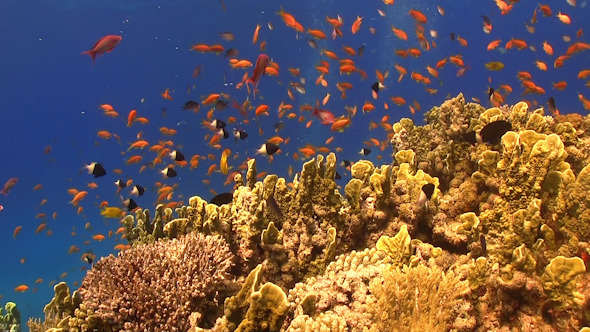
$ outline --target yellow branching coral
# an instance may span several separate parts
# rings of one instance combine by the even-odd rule
[[[457,329],[474,328],[476,318],[470,315],[471,305],[465,300],[470,291],[469,284],[453,271],[444,272],[436,267],[427,267],[422,264],[415,267],[392,268],[386,271],[379,277],[371,281],[369,288],[371,292],[375,297],[375,302],[368,308],[375,322],[370,331],[416,331],[417,327],[423,331],[447,331]]]

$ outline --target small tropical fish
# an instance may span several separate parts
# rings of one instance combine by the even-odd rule
[[[253,96],[255,99],[255,91],[258,85],[262,75],[264,75],[266,66],[267,66],[270,60],[270,59],[267,54],[261,53],[258,57],[253,74],[245,81],[245,83],[248,88],[248,84],[251,84],[253,88]]]
[[[85,166],[85,167],[90,175],[91,173],[96,178],[106,175],[106,171],[105,170],[101,164],[96,162],[93,162],[89,164]]]
[[[352,34],[356,34],[360,29],[360,27],[362,23],[362,17],[358,16],[357,16],[356,20],[353,23],[351,27],[351,30]]]
[[[87,252],[82,255],[81,260],[85,262],[90,265],[96,257],[94,254]]]
[[[234,137],[237,143],[238,139],[240,140],[243,140],[247,138],[248,136],[247,132],[241,129],[234,128],[233,131]]]
[[[128,199],[123,201],[123,206],[129,211],[131,211],[137,208],[138,206],[135,201],[131,198]]]
[[[69,203],[73,205],[73,206],[77,206],[80,201],[87,196],[88,192],[86,191],[80,191],[76,193],[74,197]]]
[[[220,170],[222,174],[227,175],[228,173],[228,160],[227,162],[228,157],[231,152],[230,149],[225,149],[222,154],[220,160]]]
[[[20,285],[16,287],[15,288],[15,292],[24,292],[28,290],[30,288],[25,284],[21,284],[23,285]]]
[[[131,126],[135,119],[137,115],[137,111],[134,109],[130,111],[128,117],[127,127],[131,127]]]
[[[370,154],[371,152],[371,150],[367,148],[362,148],[359,152],[359,154],[366,156]]]
[[[555,105],[555,101],[553,97],[549,97],[547,103],[552,114],[557,115],[559,114],[559,110],[557,109]]]
[[[503,69],[504,68],[504,64],[501,62],[497,61],[493,61],[485,64],[485,68],[492,71],[498,71]]]
[[[317,116],[320,120],[322,124],[326,125],[333,124],[335,121],[335,117],[333,113],[327,110],[321,109],[317,109],[319,108],[315,107],[313,112],[312,115]]]
[[[160,171],[164,178],[169,178],[177,176],[177,172],[172,168],[170,167],[166,167],[166,168]]]
[[[260,149],[257,150],[256,154],[261,154],[272,155],[278,151],[280,149],[279,148],[276,144],[270,143],[265,143],[261,145]]]
[[[570,24],[571,22],[571,20],[569,16],[560,12],[557,15],[558,19],[563,23],[566,24]]]
[[[93,240],[100,242],[104,240],[106,237],[102,234],[96,234],[92,236]]]
[[[0,192],[2,194],[6,196],[13,187],[15,186],[19,179],[19,178],[14,177],[16,178],[10,178],[5,184],[3,188]]]
[[[231,32],[220,32],[222,33],[218,33],[218,34],[223,40],[228,41],[233,41],[235,37],[234,36]]]
[[[115,185],[120,189],[127,187],[127,186],[126,182],[120,179],[116,181],[115,180]]]
[[[103,217],[107,218],[116,219],[121,218],[125,213],[122,209],[115,207],[105,207],[102,209],[100,213]]]
[[[284,128],[285,124],[282,122],[280,121],[276,123],[273,125],[274,131],[278,133],[280,130]]]
[[[17,238],[16,237],[22,230],[22,226],[18,225],[20,226],[17,226],[14,230],[13,234],[13,238]]]
[[[267,205],[275,215],[277,215],[280,219],[284,219],[284,217],[280,207],[273,196],[270,196],[266,201]]]
[[[485,126],[481,129],[479,133],[473,131],[465,134],[465,140],[473,144],[478,143],[484,143],[497,144],[501,138],[504,134],[512,129],[512,126],[510,122],[503,120],[499,120],[490,123]]]
[[[492,23],[490,18],[484,15],[482,15],[483,23],[483,30],[484,32],[489,34],[492,30]]]
[[[421,12],[417,10],[412,9],[409,11],[409,15],[413,17],[418,23],[426,24],[427,23],[427,19],[425,15]]]
[[[223,193],[217,195],[210,200],[210,203],[213,204],[220,206],[224,204],[228,204],[232,202],[233,198],[233,194],[231,193]]]
[[[427,203],[431,198],[433,194],[435,189],[435,185],[431,183],[426,183],[428,184],[423,185],[421,189],[420,195],[415,205],[419,208],[427,207]]]
[[[385,85],[382,84],[382,82],[378,81],[371,85],[372,93],[373,98],[376,99],[378,99],[377,98],[379,91],[385,88]]]
[[[479,238],[483,256],[486,256],[487,254],[487,245],[486,240],[484,234],[480,234],[480,238]]]
[[[135,185],[132,190],[130,194],[133,195],[139,196],[140,197],[144,195],[145,190],[142,186],[138,185]]]
[[[123,38],[121,36],[113,35],[107,35],[98,40],[88,51],[82,52],[82,54],[87,54],[92,58],[93,64],[97,55],[99,56],[105,53],[111,52],[120,42]]]
[[[176,161],[180,162],[185,160],[185,156],[179,151],[178,150],[174,150],[168,155],[175,161]]]

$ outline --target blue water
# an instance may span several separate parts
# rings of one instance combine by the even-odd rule
[[[545,18],[539,13],[534,35],[526,31],[525,22],[529,21],[538,2],[519,1],[508,15],[502,16],[494,1],[422,1],[396,0],[394,5],[385,6],[382,1],[224,1],[225,11],[219,1],[0,1],[0,142],[1,150],[0,187],[10,178],[17,177],[19,181],[7,197],[1,196],[0,226],[1,302],[15,301],[22,314],[23,327],[28,317],[43,317],[42,308],[53,296],[53,283],[65,280],[71,288],[83,278],[87,264],[81,261],[81,255],[89,250],[99,257],[114,253],[113,245],[126,242],[116,235],[97,243],[91,236],[114,231],[120,226],[116,219],[102,219],[98,205],[105,200],[112,206],[122,207],[120,197],[129,198],[128,187],[117,194],[114,181],[131,179],[146,188],[146,196],[135,199],[140,206],[154,210],[158,181],[175,186],[173,201],[186,201],[194,194],[209,200],[215,193],[231,191],[232,185],[223,186],[226,176],[217,172],[207,176],[208,166],[218,162],[223,149],[231,149],[230,165],[234,170],[249,158],[256,158],[259,172],[266,171],[287,177],[289,165],[299,171],[303,160],[293,160],[293,153],[305,145],[323,146],[326,139],[335,136],[329,147],[341,159],[356,160],[367,139],[387,140],[384,129],[369,130],[370,121],[378,123],[387,114],[391,125],[402,117],[411,117],[420,124],[425,111],[462,91],[468,100],[476,97],[488,108],[487,89],[508,83],[514,91],[505,97],[508,105],[524,99],[543,106],[552,95],[561,113],[586,113],[578,99],[578,92],[590,98],[587,81],[575,78],[581,69],[590,69],[589,51],[575,54],[559,69],[553,68],[553,61],[575,41],[588,42],[590,11],[582,0],[574,8],[562,0],[549,2],[554,15]],[[233,107],[214,112],[214,117],[226,120],[233,115],[250,136],[245,141],[221,140],[222,149],[208,147],[204,136],[212,132],[201,124],[210,108],[203,105],[198,113],[180,110],[188,99],[200,102],[211,93],[227,93],[240,104],[249,98],[255,107],[263,103],[270,106],[269,116],[242,116]],[[238,58],[255,62],[263,39],[267,45],[265,52],[280,66],[279,77],[263,76],[255,101],[245,88],[235,90],[245,72],[252,73],[253,68],[232,70],[223,54],[190,52],[192,44],[218,44],[239,50]],[[164,164],[139,172],[141,165],[154,159],[155,153],[146,150],[126,151],[140,131],[151,145],[168,138],[190,159],[194,154],[215,156],[215,160],[201,160],[198,168],[177,167],[178,177],[164,180],[159,171],[172,161],[164,156]],[[344,105],[359,107],[351,125],[341,133],[331,131],[308,112],[299,112],[299,105],[320,103],[328,91],[332,95],[325,108],[338,116],[347,115]],[[268,157],[254,154],[261,144],[274,135],[273,124],[279,121],[276,110],[281,101],[293,105],[298,117],[304,115],[304,121],[282,118],[287,126],[277,134],[289,140],[270,163]],[[415,33],[415,21],[407,13],[413,7],[427,15],[426,38],[437,45],[417,58],[395,56],[395,49],[420,48]],[[318,49],[311,48],[306,40],[311,37],[287,27],[276,13],[282,6],[306,28],[322,29],[329,38],[317,41]],[[80,55],[102,37],[113,34],[124,38],[113,51],[98,57],[94,65],[88,55]],[[464,76],[456,77],[457,67],[447,62],[438,79],[430,77],[425,68],[448,56],[461,54],[468,69]],[[369,77],[364,81],[358,73],[339,75],[337,62],[319,54],[323,48],[335,51],[340,58],[351,58]],[[424,85],[406,77],[398,84],[395,63],[431,78],[436,94],[427,94]],[[501,38],[503,47],[510,38],[522,38],[537,50],[485,51],[488,42]],[[526,70],[547,93],[525,95],[515,74]],[[96,180],[99,188],[91,191],[86,185],[95,180],[81,169],[94,160],[103,164],[109,174]],[[298,67],[306,81],[306,95],[294,92],[295,101],[286,96],[289,82],[299,82],[287,70]],[[315,67],[323,59],[331,63],[327,89],[314,83],[318,75]],[[370,87],[375,81],[375,70],[390,71],[377,101],[372,99]],[[81,215],[70,203],[69,187],[88,191]],[[343,37],[331,40],[331,28],[324,18],[339,15],[344,19]],[[376,163],[391,163],[391,146],[382,151],[375,146],[366,158]],[[422,110],[412,115],[408,106],[395,106],[388,97],[403,96],[408,103],[419,102]],[[127,114],[133,109],[151,121],[146,126],[136,123],[127,128]],[[342,50],[343,44],[356,49],[366,43],[364,56],[348,57]],[[122,117],[108,118],[97,106],[110,103]],[[335,84],[343,80],[354,85],[343,100]],[[490,61],[502,61],[506,67],[497,73],[486,70],[484,64]],[[359,32],[353,36],[349,28],[357,15],[364,18]],[[126,165],[124,161],[133,153],[145,156],[139,165]],[[408,42],[395,38],[390,25],[408,32]],[[482,14],[494,22],[490,35],[482,31]],[[163,126],[179,130],[176,136],[162,138],[159,128]],[[97,138],[98,129],[119,135],[121,140]],[[559,10],[570,16],[572,23],[566,26],[554,16]],[[566,81],[569,86],[563,91],[551,90],[551,82]],[[223,41],[217,34],[228,30],[236,36],[234,42]],[[364,115],[361,110],[365,101],[372,101],[377,109]],[[450,32],[467,40],[467,48],[449,39]],[[546,39],[553,47],[555,54],[549,57],[541,47]],[[259,41],[253,46],[252,36],[257,23],[261,25]],[[545,61],[550,68],[546,73],[536,68],[535,60]],[[159,95],[169,87],[173,100],[166,100]],[[16,293],[14,287],[23,284],[30,286],[26,292]],[[46,220],[47,228],[36,235],[37,225]],[[191,78],[196,65],[203,68],[199,77]],[[81,248],[79,253],[67,254],[72,244]],[[13,239],[13,230],[22,224],[22,232]],[[441,17],[435,5],[441,5],[447,13]],[[344,175],[341,186],[349,179],[345,169],[338,169]],[[439,36],[433,39],[427,31],[436,30]],[[585,33],[578,39],[575,35],[580,28]],[[563,35],[571,36],[571,42],[563,42]],[[47,218],[36,218],[37,213],[45,213]],[[122,169],[122,175],[113,174],[114,169]],[[376,9],[384,10],[386,17],[380,16]],[[43,154],[48,145],[52,152]],[[32,190],[39,183],[41,190]]]

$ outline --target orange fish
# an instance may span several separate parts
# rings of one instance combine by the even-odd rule
[[[427,19],[425,15],[421,12],[417,10],[412,9],[409,11],[409,15],[413,17],[418,23],[426,24],[427,23]]]
[[[256,89],[262,76],[263,75],[268,64],[270,60],[269,56],[263,53],[258,56],[256,63],[252,76],[246,79],[245,84],[249,90],[248,84],[251,84],[253,89],[253,98],[257,97],[256,96]]]
[[[84,198],[85,198],[88,193],[87,191],[79,191],[69,203],[75,206],[77,206],[80,201]]]
[[[551,45],[546,42],[548,41],[544,41],[543,45],[543,49],[547,55],[553,55],[553,49]]]
[[[142,149],[148,146],[149,144],[147,141],[143,140],[139,140],[133,143],[132,143],[128,149],[128,151],[132,149]]]
[[[557,15],[557,18],[564,24],[568,24],[572,23],[572,21],[569,16],[565,15],[567,14],[562,14],[560,11]]]
[[[212,104],[216,103],[220,96],[220,94],[213,93],[211,94],[205,98],[202,103],[205,105]]]
[[[590,76],[590,69],[584,69],[579,72],[577,76],[578,79],[585,79]]]
[[[336,119],[332,125],[331,128],[332,131],[341,131],[345,128],[349,126],[351,122],[350,118],[338,118],[340,119]]]
[[[101,234],[97,234],[92,237],[94,239],[92,240],[98,241],[99,241],[99,242],[104,240],[105,238],[105,236]]]
[[[118,244],[114,246],[114,249],[117,250],[121,251],[126,250],[131,248],[131,245],[119,244]]]
[[[104,139],[109,139],[113,136],[109,132],[105,130],[102,130],[97,132],[97,136]]]
[[[543,62],[537,60],[535,63],[538,68],[543,71],[547,71],[547,65]]]
[[[211,51],[210,47],[208,45],[204,44],[197,44],[192,46],[191,50],[196,50],[194,51],[202,52],[202,53]]]
[[[392,30],[394,34],[395,34],[398,39],[406,41],[408,38],[407,33],[404,31],[400,29],[398,29],[392,26]]]
[[[362,23],[362,17],[358,16],[357,16],[356,20],[353,23],[351,27],[352,34],[356,34],[359,30]]]
[[[260,26],[258,23],[257,25],[254,32],[253,37],[253,44],[256,44],[258,40],[259,34]]]
[[[173,100],[172,96],[169,93],[169,88],[167,88],[162,94],[161,92],[161,96],[165,99],[169,100]]]
[[[13,238],[17,238],[16,237],[22,230],[22,226],[17,226],[14,230],[13,234]]]
[[[143,158],[143,156],[139,155],[135,155],[130,157],[129,157],[126,162],[126,164],[135,164],[140,162]]]
[[[130,127],[131,127],[132,124],[135,118],[136,118],[137,113],[138,112],[134,109],[129,112],[127,126]]]
[[[47,224],[44,222],[40,224],[39,224],[35,231],[36,235],[37,234],[41,232],[46,228]]]
[[[513,4],[508,5],[505,1],[501,0],[495,0],[495,2],[497,6],[501,11],[501,15],[505,15],[509,13],[512,10]]]
[[[92,58],[93,64],[97,55],[99,56],[105,53],[109,53],[119,44],[122,39],[122,36],[112,35],[107,35],[98,40],[92,47],[91,49],[81,53],[83,54],[87,54]]]
[[[220,53],[224,52],[225,50],[223,46],[218,44],[214,44],[216,45],[211,45],[210,48],[211,51],[219,54]]]
[[[325,39],[326,37],[325,33],[323,31],[316,29],[308,29],[308,33],[314,37],[314,38],[319,39]]]
[[[14,288],[15,292],[24,292],[28,290],[30,288],[25,284],[23,284],[18,286]]]
[[[586,110],[590,111],[590,100],[586,99],[583,95],[579,93],[578,96],[579,100],[582,102],[583,106]]]
[[[500,39],[496,40],[495,40],[489,43],[487,47],[487,50],[490,51],[498,47],[501,41]]]

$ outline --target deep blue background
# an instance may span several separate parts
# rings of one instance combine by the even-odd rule
[[[140,206],[153,209],[160,166],[138,174],[140,165],[125,166],[126,149],[140,131],[152,145],[161,138],[158,128],[162,126],[178,129],[178,135],[170,138],[186,156],[215,154],[216,161],[202,160],[198,169],[178,168],[179,178],[164,180],[167,185],[178,184],[174,199],[186,202],[192,194],[211,199],[210,189],[220,192],[231,190],[231,186],[222,187],[226,176],[218,173],[206,176],[208,166],[219,161],[220,151],[209,147],[203,137],[211,132],[201,125],[209,108],[203,106],[198,114],[179,110],[189,98],[200,102],[207,94],[225,92],[241,104],[247,97],[246,89],[235,90],[245,71],[231,69],[223,55],[197,53],[188,49],[197,43],[220,44],[240,50],[238,58],[256,62],[260,45],[252,45],[252,35],[257,23],[261,25],[259,42],[266,39],[268,55],[280,65],[280,77],[262,77],[259,95],[252,105],[269,104],[271,116],[249,117],[250,124],[241,124],[251,137],[236,144],[232,138],[221,143],[238,158],[229,160],[234,169],[246,160],[267,139],[275,135],[272,126],[277,120],[277,107],[282,101],[294,105],[295,112],[304,102],[313,105],[329,92],[333,95],[326,107],[338,116],[346,114],[344,105],[358,105],[359,111],[344,133],[335,133],[315,120],[309,129],[304,127],[312,114],[304,112],[305,122],[283,119],[288,126],[278,134],[291,140],[270,164],[264,156],[256,156],[259,171],[273,172],[285,177],[290,164],[297,172],[303,161],[293,161],[292,154],[307,144],[322,146],[327,138],[336,136],[329,149],[342,148],[337,158],[355,160],[368,138],[387,139],[383,129],[369,130],[369,123],[389,114],[391,124],[405,116],[421,122],[423,112],[462,91],[467,99],[478,98],[487,106],[486,93],[488,86],[511,85],[514,90],[505,100],[510,105],[524,98],[544,106],[548,97],[553,95],[561,112],[585,112],[577,98],[578,92],[590,97],[586,82],[575,78],[580,69],[589,69],[588,52],[576,54],[559,69],[553,69],[553,60],[571,45],[562,40],[563,35],[574,37],[579,28],[589,33],[588,8],[573,8],[564,1],[550,2],[554,14],[561,10],[572,18],[572,25],[565,25],[556,18],[539,16],[534,35],[527,32],[524,25],[531,17],[537,2],[520,1],[508,15],[502,16],[493,1],[420,1],[399,0],[389,7],[378,1],[225,1],[226,12],[217,1],[0,1],[0,186],[12,176],[21,179],[7,197],[0,197],[4,210],[0,212],[1,302],[15,301],[22,313],[23,327],[28,316],[43,317],[42,309],[54,294],[49,282],[65,280],[71,286],[83,278],[81,254],[89,250],[101,257],[114,252],[115,236],[99,243],[91,240],[92,235],[118,229],[117,220],[101,218],[97,204],[106,199],[113,206],[122,206],[113,181],[131,179],[147,188],[146,196],[137,200]],[[358,74],[339,76],[337,61],[330,60],[329,88],[315,85],[322,48],[330,49],[343,58],[342,45],[356,48],[366,43],[364,56],[353,57],[357,66],[367,72],[369,79],[361,81]],[[422,85],[406,77],[398,84],[395,63],[428,76],[425,67],[456,53],[461,54],[469,69],[464,77],[456,77],[456,67],[448,63],[429,87],[440,90],[434,96],[426,93]],[[306,28],[322,29],[329,37],[331,30],[324,17],[340,14],[344,20],[343,38],[318,41],[319,49],[310,48],[306,40],[310,37],[285,26],[278,14],[281,5]],[[428,15],[426,30],[438,30],[437,47],[417,58],[402,59],[393,53],[395,49],[419,48],[414,31],[415,21],[407,14],[412,6]],[[119,34],[124,40],[110,53],[97,58],[95,64],[81,52],[89,49],[102,35]],[[375,81],[375,69],[391,71],[373,112],[363,115],[360,109],[366,100],[372,100],[369,86]],[[512,37],[524,39],[538,50],[485,51],[488,42],[502,38],[502,46]],[[515,73],[528,70],[536,83],[547,91],[546,95],[523,95]],[[298,81],[288,73],[287,67],[300,68],[308,92],[290,101],[286,92],[289,82]],[[100,189],[90,190],[85,186],[94,179],[80,170],[93,160],[103,163],[109,174],[97,181]],[[69,187],[91,192],[81,203],[85,210],[80,216],[70,204]],[[409,104],[415,99],[423,109],[413,117],[407,106],[398,107],[388,101],[390,96],[403,96]],[[126,116],[132,108],[151,120],[150,125],[126,127]],[[391,147],[383,152],[375,147],[367,159],[391,163]],[[97,106],[104,103],[112,104],[123,118],[105,117]],[[344,80],[355,85],[343,101],[334,83]],[[43,212],[52,235],[34,233],[41,220],[34,217]],[[500,72],[488,72],[483,65],[489,61],[502,61],[506,67]],[[215,117],[244,119],[234,108],[216,112]],[[408,32],[409,41],[400,41],[391,33],[391,24]],[[97,130],[107,130],[120,136],[122,141],[98,139]],[[482,14],[493,19],[493,31],[489,35],[482,32]],[[359,34],[352,35],[349,29],[357,15],[364,18]],[[469,41],[466,48],[448,39],[451,31]],[[564,80],[570,84],[565,91],[551,90],[551,83]],[[554,46],[555,56],[548,56],[541,50],[545,39]],[[234,34],[235,42],[225,42],[217,34],[228,30]],[[25,283],[31,288],[25,293],[14,293],[14,287]],[[536,59],[547,62],[547,73],[535,68]],[[164,100],[159,94],[169,87],[174,100]],[[192,73],[197,64],[203,67],[201,75],[193,80]],[[80,246],[80,253],[67,255],[70,245]],[[152,160],[155,153],[141,151],[145,162]],[[12,235],[16,225],[24,226],[15,240]],[[436,12],[436,4],[446,8],[445,17]],[[111,173],[116,167],[124,171],[120,176]],[[381,18],[376,9],[383,9],[388,16]],[[53,147],[50,154],[42,153],[47,145]],[[35,184],[43,184],[42,190],[32,191]],[[49,199],[45,206],[38,206],[43,198]],[[390,109],[385,111],[382,102],[389,102]],[[374,27],[378,33],[372,35],[367,28]],[[204,185],[202,179],[210,179],[211,186]],[[84,230],[86,222],[91,222],[91,229]],[[51,217],[53,212],[59,213],[55,222]],[[121,194],[128,198],[129,191],[124,189]],[[187,84],[196,87],[187,93]],[[45,280],[35,287],[37,278]],[[275,25],[271,32],[266,22]],[[589,41],[585,34],[580,40]]]

